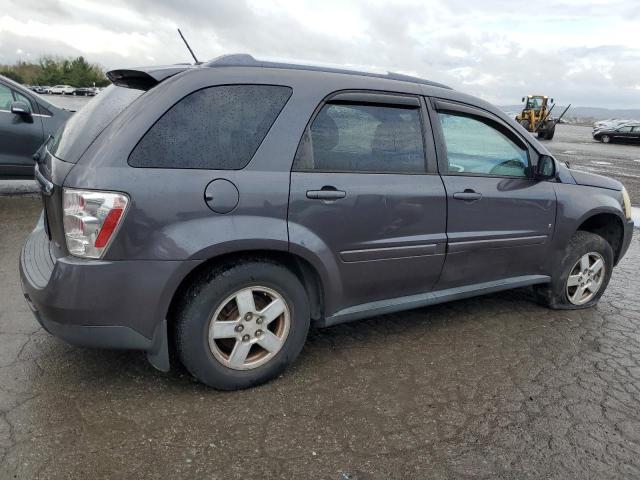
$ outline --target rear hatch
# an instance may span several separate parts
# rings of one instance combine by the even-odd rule
[[[58,257],[67,253],[63,226],[62,189],[65,178],[84,153],[106,127],[125,109],[148,90],[167,78],[189,68],[189,66],[172,66],[143,69],[115,70],[107,73],[109,79],[114,83],[91,100],[76,113],[52,136],[47,140],[36,156],[35,176],[40,185],[44,207],[44,227]]]

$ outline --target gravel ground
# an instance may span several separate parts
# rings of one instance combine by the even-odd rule
[[[569,162],[572,168],[583,170],[615,178],[623,183],[627,189],[634,205],[640,205],[640,145],[624,144],[604,144],[593,140],[591,134],[591,127],[587,127],[567,125],[558,125],[554,140],[543,143],[554,155],[558,160]]]
[[[164,375],[152,369],[140,353],[80,349],[68,346],[44,332],[34,320],[21,295],[16,261],[22,244],[40,213],[39,199],[25,197],[0,197],[0,432],[0,478],[39,479],[131,478],[142,479],[187,478],[317,478],[342,480],[390,478],[615,479],[640,478],[640,279],[640,238],[636,236],[626,257],[615,271],[609,287],[598,307],[580,311],[550,311],[531,302],[528,290],[519,290],[376,318],[312,333],[298,362],[279,379],[256,389],[226,393],[210,390],[192,381],[181,369]]]

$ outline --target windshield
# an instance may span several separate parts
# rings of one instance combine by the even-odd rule
[[[540,109],[542,106],[542,100],[544,100],[540,97],[528,97],[527,102],[526,109]]]
[[[54,135],[48,146],[48,151],[60,159],[72,163],[76,163],[80,157],[98,135],[128,106],[145,91],[111,85],[90,101],[69,119]]]

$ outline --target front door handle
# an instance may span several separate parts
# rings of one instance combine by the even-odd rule
[[[457,200],[462,200],[467,202],[471,202],[479,200],[482,198],[482,194],[471,189],[465,189],[464,192],[458,192],[453,194],[453,198]]]
[[[331,200],[335,200],[345,198],[347,192],[338,190],[334,187],[330,186],[325,186],[318,190],[310,190],[306,192],[306,197],[310,199]]]

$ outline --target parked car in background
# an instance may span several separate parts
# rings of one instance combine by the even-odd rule
[[[621,183],[609,178],[569,169],[517,123],[491,104],[434,82],[398,74],[377,74],[319,67],[259,61],[248,55],[231,55],[198,65],[115,70],[107,73],[113,84],[69,120],[47,145],[36,168],[43,190],[44,214],[22,250],[20,268],[25,297],[36,317],[48,332],[78,345],[144,350],[154,366],[168,371],[170,342],[188,371],[205,384],[222,389],[248,388],[278,376],[301,353],[311,322],[319,327],[525,286],[533,286],[540,301],[553,309],[579,309],[594,306],[604,292],[614,269],[629,247],[633,227],[629,197]]]
[[[5,77],[0,75],[0,178],[34,178],[34,162],[32,156],[47,138],[52,134],[72,115],[72,111],[59,108],[38,95],[19,84]]]
[[[94,87],[79,87],[81,88],[76,88],[74,94],[80,96],[95,96],[98,90]]]
[[[603,143],[617,142],[624,143],[640,143],[640,123],[631,123],[633,124],[628,124],[609,126],[603,126],[593,130],[592,134],[594,139]]]
[[[50,93],[56,95],[54,94],[72,95],[75,93],[76,89],[73,87],[69,85],[58,85],[51,87],[50,92]]]
[[[50,87],[38,86],[31,86],[30,89],[31,90],[36,93],[40,94],[44,94],[49,93],[49,91]]]

